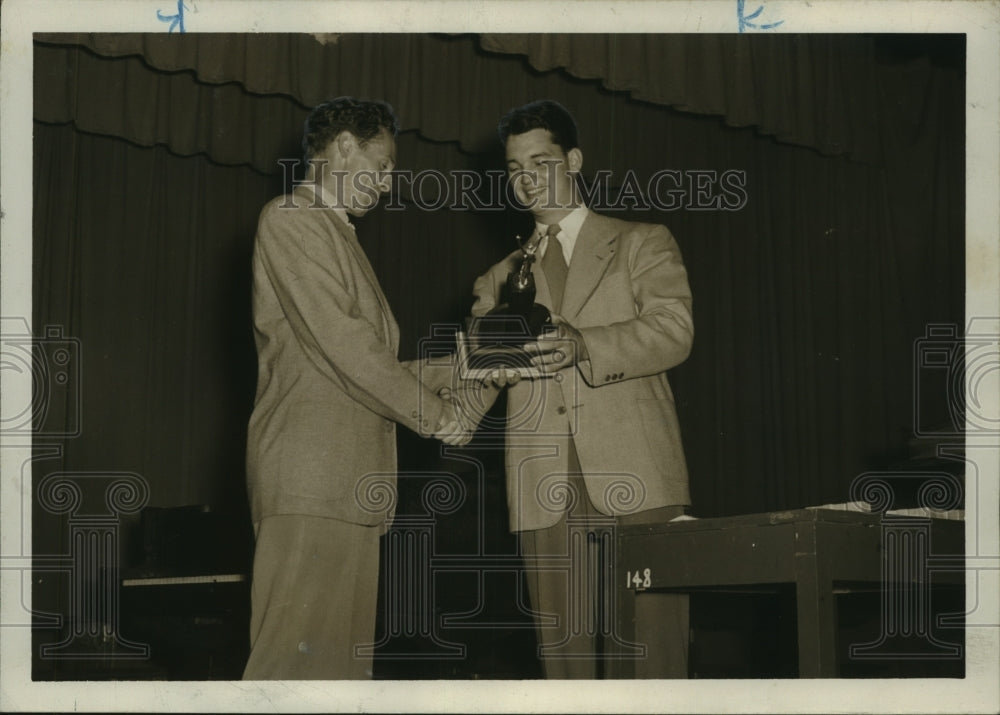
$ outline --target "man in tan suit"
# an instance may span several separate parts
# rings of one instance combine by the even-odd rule
[[[306,121],[303,145],[310,172],[290,195],[272,200],[261,212],[253,259],[253,310],[259,372],[255,406],[249,423],[247,460],[249,497],[256,536],[252,589],[251,652],[243,679],[326,679],[371,678],[371,659],[363,647],[373,643],[379,567],[379,538],[392,519],[396,465],[395,424],[460,445],[469,440],[451,403],[442,398],[451,380],[450,368],[439,371],[440,384],[421,384],[417,366],[397,361],[399,330],[349,217],[362,217],[389,188],[396,157],[396,119],[389,105],[342,97],[316,107]],[[435,370],[419,369],[420,379],[432,380]]]
[[[552,309],[558,332],[525,346],[548,377],[526,380],[502,371],[495,375],[494,387],[509,385],[506,464],[510,529],[520,535],[543,667],[547,678],[596,678],[606,672],[603,664],[614,653],[611,573],[614,530],[626,524],[665,521],[682,515],[691,498],[674,401],[665,372],[688,357],[693,337],[690,289],[677,243],[665,226],[624,221],[594,213],[583,204],[575,179],[583,164],[574,120],[562,104],[541,100],[513,110],[501,120],[499,130],[515,195],[533,213],[540,260],[533,265],[538,302]],[[688,608],[685,596],[648,594],[637,600],[637,608],[654,610],[637,616],[654,626],[638,633],[649,653],[635,668],[640,677],[687,677]],[[473,315],[482,316],[503,301],[502,289],[521,252],[515,252],[475,281]]]

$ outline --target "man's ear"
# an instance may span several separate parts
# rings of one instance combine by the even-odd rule
[[[357,138],[350,132],[345,130],[339,134],[335,140],[341,157],[346,159],[358,146]]]
[[[582,169],[583,159],[582,151],[578,148],[572,148],[567,154],[568,170],[572,172],[578,172]]]

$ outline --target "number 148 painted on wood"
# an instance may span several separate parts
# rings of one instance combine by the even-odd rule
[[[634,572],[626,571],[626,585],[637,590],[643,590],[651,587],[651,568],[644,568],[641,573],[638,570]]]

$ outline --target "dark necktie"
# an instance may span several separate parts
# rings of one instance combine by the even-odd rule
[[[541,265],[544,272],[551,296],[553,310],[558,314],[561,306],[568,268],[561,246],[557,236],[561,229],[559,224],[551,224],[547,228],[548,245],[541,261]]]

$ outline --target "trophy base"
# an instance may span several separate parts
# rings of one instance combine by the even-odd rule
[[[494,372],[502,368],[509,373],[516,373],[521,379],[530,378],[545,378],[552,377],[554,373],[545,373],[541,368],[531,364],[531,357],[526,351],[519,347],[496,345],[479,346],[474,339],[460,331],[456,334],[457,348],[457,357],[459,361],[459,374],[462,380],[485,380],[491,378]]]
[[[532,342],[552,327],[550,312],[545,306],[535,303],[526,312],[514,312],[506,305],[502,305],[482,317],[471,318],[469,322],[469,336],[482,346],[489,345],[511,347],[519,347],[528,342]]]
[[[531,356],[521,347],[526,343],[533,342],[553,327],[548,309],[535,303],[526,316],[507,313],[504,305],[485,316],[470,319],[468,335],[462,332],[457,333],[458,353],[460,364],[460,376],[464,379],[487,379],[495,371],[502,368],[510,372],[515,372],[522,378],[552,377],[551,373],[545,373],[538,367],[531,364]]]

